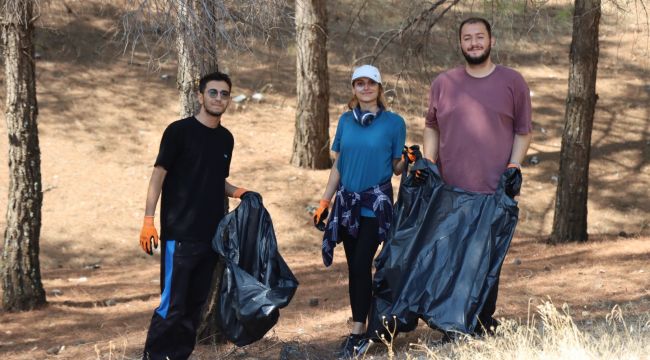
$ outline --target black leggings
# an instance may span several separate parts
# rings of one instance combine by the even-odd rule
[[[366,217],[361,217],[358,238],[352,238],[344,227],[339,230],[342,237],[348,266],[349,278],[349,294],[353,317],[353,322],[358,322],[365,323],[369,311],[372,294],[372,263],[379,244],[378,233],[378,222],[376,218]]]

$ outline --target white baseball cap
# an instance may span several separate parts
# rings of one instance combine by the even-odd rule
[[[380,84],[382,83],[381,76],[379,70],[375,67],[371,65],[363,65],[356,68],[352,75],[351,82],[354,82],[356,79],[365,77],[370,79]]]

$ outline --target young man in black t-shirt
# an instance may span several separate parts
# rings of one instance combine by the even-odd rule
[[[164,132],[148,188],[144,223],[140,235],[140,243],[143,250],[151,255],[158,244],[158,237],[153,220],[155,210],[158,199],[162,193],[160,222],[161,226],[161,302],[154,312],[147,336],[143,359],[187,359],[193,350],[202,307],[207,298],[217,257],[211,248],[211,241],[219,222],[224,216],[224,196],[240,198],[247,190],[227,183],[234,141],[232,135],[221,123],[221,116],[229,106],[232,83],[226,74],[215,72],[200,79],[198,98],[201,108],[197,115],[173,122]]]

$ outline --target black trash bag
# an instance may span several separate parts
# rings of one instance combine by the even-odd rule
[[[480,329],[478,317],[491,289],[495,286],[515,229],[518,217],[517,202],[509,194],[517,194],[522,183],[519,168],[507,169],[502,176],[496,192],[491,195],[472,193],[444,184],[436,165],[425,159],[419,159],[414,164],[407,177],[403,177],[394,211],[393,225],[386,241],[375,262],[376,271],[373,280],[373,301],[369,317],[368,335],[390,337],[390,331],[399,332],[412,331],[417,325],[418,319],[423,319],[431,328],[444,331],[471,334]]]
[[[278,251],[276,239],[270,215],[263,206],[261,196],[256,193],[247,193],[238,207],[223,218],[212,241],[212,248],[224,258],[225,264],[219,295],[217,321],[225,336],[232,342],[238,346],[248,345],[260,339],[277,323],[280,309],[288,305],[298,287],[298,282]]]

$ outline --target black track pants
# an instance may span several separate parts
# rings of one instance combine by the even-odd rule
[[[154,312],[148,332],[144,350],[143,359],[151,360],[166,359],[175,360],[188,358],[194,349],[197,329],[199,325],[201,312],[210,290],[213,271],[217,261],[218,255],[212,250],[209,242],[186,242],[170,240],[162,242],[161,272],[161,304]]]
[[[353,322],[358,322],[365,323],[370,308],[372,293],[372,263],[379,244],[378,233],[378,222],[376,218],[365,217],[361,217],[358,238],[354,238],[348,234],[347,230],[343,228],[339,229],[343,242],[348,266],[349,278],[349,294],[353,317]]]

